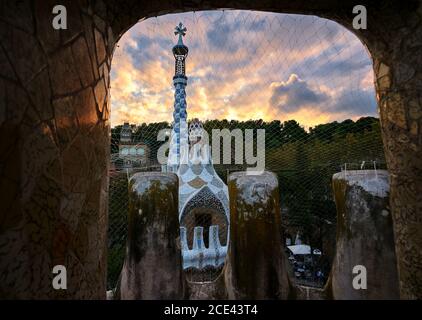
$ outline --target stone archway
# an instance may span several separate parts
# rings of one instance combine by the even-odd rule
[[[39,1],[2,1],[0,13],[0,176],[0,298],[105,298],[107,199],[107,186],[109,115],[109,71],[114,48],[121,35],[140,19],[162,14],[186,11],[225,8],[246,9],[290,13],[311,14],[337,21],[353,32],[365,43],[373,59],[383,138],[391,179],[390,201],[393,215],[402,298],[422,298],[422,159],[421,155],[422,135],[422,56],[420,52],[422,44],[422,2],[418,0],[408,1],[359,1],[368,9],[368,30],[352,30],[352,8],[356,3],[350,0],[290,1],[215,0],[205,1],[180,1],[172,0],[140,2],[136,0],[102,0],[60,1],[68,10],[68,30],[56,31],[51,27],[53,0]],[[64,263],[68,268],[68,291],[54,291],[51,285],[52,266]]]

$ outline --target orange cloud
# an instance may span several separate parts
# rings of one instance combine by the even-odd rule
[[[115,53],[112,68],[111,97],[112,110],[111,115],[112,126],[127,121],[132,123],[172,121],[174,95],[172,81],[174,70],[174,59],[171,52],[172,44],[176,42],[173,32],[175,26],[180,20],[189,28],[184,40],[190,50],[187,62],[188,85],[187,90],[188,118],[241,120],[256,119],[271,120],[276,119],[283,120],[294,119],[307,127],[330,121],[375,114],[374,100],[370,95],[374,90],[372,69],[370,59],[364,47],[354,35],[334,22],[312,16],[290,15],[245,11],[214,11],[210,12],[175,14],[148,19],[136,25],[123,36]],[[327,98],[313,101],[308,99],[294,101],[298,104],[294,109],[277,108],[272,102],[274,87],[288,84],[293,74],[305,84],[294,92],[299,97],[307,87]],[[279,102],[291,101],[292,97],[285,95]]]

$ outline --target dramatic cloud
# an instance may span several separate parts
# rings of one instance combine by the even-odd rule
[[[292,15],[246,11],[207,11],[196,13],[173,14],[148,19],[137,24],[122,37],[114,54],[111,79],[112,126],[127,121],[134,123],[164,121],[172,121],[174,94],[172,79],[174,72],[174,58],[171,50],[177,39],[174,34],[174,27],[182,20],[188,30],[184,41],[189,48],[186,73],[188,77],[187,98],[189,118],[212,119],[231,119],[246,120],[250,119],[281,120],[295,119],[305,126],[313,126],[319,123],[376,114],[376,108],[371,61],[363,45],[352,33],[334,22],[313,16]]]
[[[270,100],[270,105],[275,108],[288,113],[296,111],[305,106],[313,106],[327,100],[328,96],[324,93],[310,87],[306,82],[302,80],[295,74],[291,74],[289,78],[286,82],[274,83],[270,85],[272,92]]]

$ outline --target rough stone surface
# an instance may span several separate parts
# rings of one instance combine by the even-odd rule
[[[301,300],[326,300],[327,296],[325,290],[320,288],[304,286],[296,286],[296,299]]]
[[[261,175],[249,175],[245,172],[237,172],[230,175],[228,181],[231,217],[230,226],[230,240],[225,269],[225,281],[229,299],[287,299],[290,292],[290,285],[287,272],[286,262],[281,241],[281,216],[280,212],[278,184],[277,178],[273,173],[265,172]]]
[[[184,299],[184,280],[180,245],[178,243],[179,239],[178,200],[178,179],[176,175],[169,173],[137,173],[129,180],[129,218],[128,237],[125,260],[120,278],[117,298],[128,300]]]
[[[227,299],[227,294],[224,279],[224,274],[222,273],[218,278],[211,282],[199,283],[191,282],[187,281],[188,295],[188,300],[222,300]]]
[[[354,0],[335,1],[245,0],[176,1],[100,0],[60,1],[67,7],[69,30],[56,31],[51,27],[52,9],[58,2],[53,0],[37,1],[24,0],[20,1],[0,1],[0,277],[0,298],[105,298],[106,268],[107,172],[109,152],[109,73],[112,54],[117,41],[125,31],[143,18],[176,12],[223,8],[246,9],[290,13],[311,14],[337,21],[357,35],[366,45],[373,59],[383,138],[390,175],[390,202],[393,219],[402,298],[422,298],[422,159],[421,155],[422,135],[422,57],[420,53],[422,42],[422,8],[420,0],[390,0],[360,1],[368,10],[368,30],[352,30]],[[52,269],[56,262],[66,263],[71,271],[68,278],[69,288],[65,293],[51,289]],[[57,104],[57,100],[65,100],[70,109],[60,120],[53,111]],[[103,91],[102,82],[106,85],[107,94]],[[61,243],[52,245],[59,238]],[[34,154],[29,153],[31,144]]]
[[[361,171],[344,171],[333,175],[333,186],[337,210],[337,245],[336,252],[329,281],[334,299],[399,299],[399,288],[392,221],[388,197],[388,172],[383,170],[363,170]],[[352,283],[355,276],[353,268],[358,265],[365,266],[367,273],[367,289],[356,290]]]

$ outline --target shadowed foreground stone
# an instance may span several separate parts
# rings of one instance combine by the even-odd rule
[[[224,278],[224,274],[220,274],[214,281],[210,282],[199,283],[191,282],[187,281],[188,299],[191,300],[223,300],[227,299],[227,294],[225,286]]]
[[[133,176],[129,183],[129,229],[126,256],[116,297],[123,299],[184,299],[184,282],[180,247],[177,243],[179,235],[178,206],[178,179],[176,175],[167,173],[138,173]]]
[[[337,211],[337,247],[331,274],[332,298],[337,299],[399,299],[399,289],[392,220],[389,207],[389,179],[387,171],[361,170],[363,171],[347,171],[338,173],[333,176],[333,186]],[[352,280],[358,275],[352,273],[355,265],[362,265],[366,267],[367,273],[367,290],[357,290],[353,288]]]
[[[279,202],[278,183],[276,176],[272,173],[266,171],[261,175],[248,175],[244,172],[237,172],[230,175],[228,183],[229,191],[231,216],[230,227],[230,239],[225,274],[226,285],[229,299],[287,299],[289,292],[289,282],[281,240],[281,223]]]
[[[295,287],[296,295],[296,299],[299,300],[326,300],[327,298],[326,292],[325,289],[314,287],[304,286],[298,285]]]

